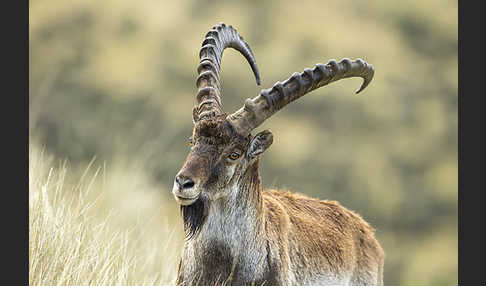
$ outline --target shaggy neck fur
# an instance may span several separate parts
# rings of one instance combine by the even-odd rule
[[[184,225],[184,230],[186,234],[186,239],[191,239],[200,232],[202,226],[206,219],[208,215],[209,209],[209,203],[206,197],[201,195],[194,203],[188,206],[181,206],[180,208],[183,219]]]
[[[264,230],[262,215],[263,206],[261,181],[258,171],[258,159],[248,167],[243,175],[237,177],[235,181],[227,191],[228,195],[214,201],[210,201],[203,197],[190,206],[182,207],[185,228],[187,237],[184,249],[184,256],[187,260],[182,262],[182,274],[187,286],[199,281],[200,285],[212,285],[229,280],[237,284],[250,282],[241,280],[247,277],[254,277],[256,281],[261,279],[265,268],[266,248],[265,243],[258,239]]]

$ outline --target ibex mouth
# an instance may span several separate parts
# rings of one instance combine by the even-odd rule
[[[192,185],[187,182],[183,183],[185,184],[180,184],[180,180],[176,179],[173,186],[172,193],[179,204],[185,206],[189,205],[195,202],[198,198],[200,194],[200,193],[192,180],[191,181]]]
[[[199,196],[191,197],[193,198],[183,197],[178,195],[174,195],[174,196],[176,200],[180,205],[187,206],[192,204],[197,200]]]

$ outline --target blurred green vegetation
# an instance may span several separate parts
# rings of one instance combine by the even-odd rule
[[[377,236],[386,253],[385,285],[457,285],[458,97],[458,46],[457,1],[387,1],[383,0],[363,1],[190,1],[87,1],[31,0],[30,4],[29,49],[29,105],[30,137],[42,143],[50,153],[69,160],[72,165],[85,164],[95,156],[101,162],[142,162],[145,172],[161,188],[161,196],[173,201],[169,193],[173,178],[188,153],[187,140],[192,129],[191,109],[195,102],[195,82],[199,48],[205,33],[220,21],[233,25],[249,43],[255,55],[262,77],[262,87],[256,86],[250,68],[242,56],[230,49],[224,53],[221,76],[225,111],[231,112],[240,107],[245,99],[257,95],[259,91],[287,78],[294,72],[333,59],[362,58],[375,66],[375,76],[369,87],[359,95],[353,95],[361,83],[361,79],[347,79],[317,90],[288,106],[262,125],[259,129],[271,129],[276,139],[261,161],[264,186],[286,188],[315,197],[340,201],[343,205],[358,212],[377,229]],[[176,212],[173,224],[180,223]]]

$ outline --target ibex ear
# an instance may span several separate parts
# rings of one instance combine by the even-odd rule
[[[199,119],[197,109],[198,109],[197,105],[193,107],[192,111],[193,119],[193,123],[195,124],[198,120]]]
[[[251,141],[247,152],[247,156],[250,160],[254,158],[264,152],[273,142],[273,135],[270,130],[265,130],[263,131],[262,131],[256,135],[254,137]]]

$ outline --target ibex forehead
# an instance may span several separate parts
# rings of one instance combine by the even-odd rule
[[[202,141],[207,144],[216,145],[225,145],[230,144],[237,145],[243,147],[247,145],[249,141],[249,136],[243,136],[237,133],[231,123],[227,121],[226,117],[222,115],[201,120],[196,123],[194,127],[193,134],[193,140]]]

